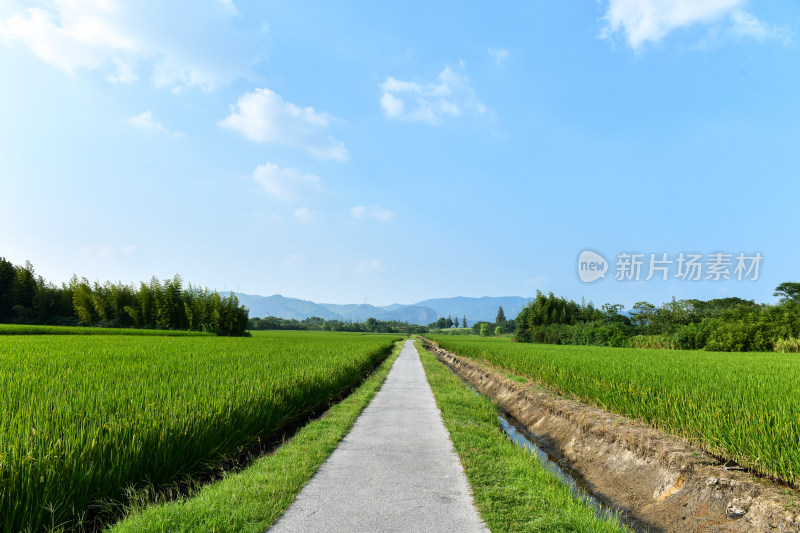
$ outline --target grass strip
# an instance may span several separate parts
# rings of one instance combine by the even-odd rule
[[[487,398],[474,392],[417,342],[415,343],[442,416],[472,487],[475,503],[484,521],[493,532],[609,532],[630,531],[610,518],[598,518],[590,506],[574,496],[572,490],[544,468],[533,454],[519,447],[506,436],[499,423],[496,406]]]
[[[323,416],[307,424],[291,439],[278,448],[274,453],[257,460],[248,468],[202,488],[196,495],[169,502],[155,504],[132,512],[130,516],[111,527],[110,531],[116,533],[145,532],[263,532],[275,522],[288,508],[301,490],[349,431],[357,418],[379,390],[402,347],[402,341],[398,341],[389,357],[349,396],[329,409]]]

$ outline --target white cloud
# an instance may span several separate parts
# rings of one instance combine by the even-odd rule
[[[392,119],[424,122],[435,125],[440,124],[444,117],[452,117],[461,115],[466,111],[476,114],[486,113],[486,108],[480,101],[471,87],[467,76],[447,67],[438,76],[435,82],[427,84],[420,84],[416,82],[399,80],[389,76],[380,86],[383,93],[379,102],[386,117]]]
[[[318,112],[312,107],[302,108],[290,102],[285,101],[281,96],[268,89],[257,89],[241,96],[235,106],[231,106],[230,115],[218,123],[220,126],[236,130],[249,139],[262,142],[282,144],[303,149],[322,159],[330,159],[338,161],[346,161],[350,156],[343,144],[326,133],[336,118],[324,112]]]
[[[626,40],[633,49],[639,51],[646,42],[657,43],[674,30],[700,24],[724,24],[730,33],[740,37],[754,37],[759,39],[778,38],[785,40],[786,36],[782,30],[768,26],[749,13],[741,9],[745,4],[746,0],[609,0],[600,37],[609,39],[618,33],[623,33]]]
[[[228,11],[235,13],[239,12],[234,4],[233,0],[218,0],[218,2],[224,6]]]
[[[501,63],[509,57],[509,51],[505,49],[493,49],[491,48],[487,50],[489,54],[494,57],[496,63]]]
[[[243,32],[235,28],[237,13],[232,1],[211,2],[203,4],[187,1],[138,0],[134,2],[122,0],[54,0],[43,7],[24,8],[14,2],[9,3],[17,12],[0,21],[0,41],[19,40],[26,44],[40,59],[74,75],[81,70],[98,70],[106,74],[106,79],[113,83],[131,83],[138,80],[141,72],[151,72],[154,85],[174,87],[196,86],[208,91],[239,77],[250,77],[252,66],[260,60],[260,34]]]
[[[375,206],[366,207],[364,206],[356,206],[350,209],[351,218],[360,219],[370,218],[382,221],[387,221],[393,219],[395,215],[393,211]]]
[[[366,258],[358,261],[356,268],[356,273],[362,274],[374,272],[382,272],[386,271],[386,267],[384,263],[378,259],[372,258]]]
[[[307,207],[301,207],[296,209],[294,213],[294,217],[298,220],[305,222],[311,222],[315,220],[319,217],[320,213],[314,210]]]
[[[381,106],[384,110],[387,117],[392,118],[397,118],[402,116],[404,108],[404,102],[398,98],[389,93],[384,93],[381,98]]]
[[[791,43],[791,37],[788,31],[784,28],[767,24],[761,21],[753,15],[743,10],[736,10],[731,15],[732,24],[731,33],[739,37],[750,37],[759,40],[776,39],[782,41],[785,46]]]
[[[139,115],[132,117],[126,121],[128,124],[141,129],[155,131],[174,137],[181,137],[184,135],[179,132],[171,132],[159,122],[153,119],[151,110],[147,110]]]
[[[286,202],[301,200],[325,192],[320,180],[316,175],[304,174],[298,170],[291,168],[281,168],[269,162],[257,167],[253,174],[253,179],[263,187],[266,192],[280,200]]]
[[[646,41],[657,42],[674,29],[702,22],[706,23],[711,22],[724,16],[740,6],[744,0],[609,0],[608,8],[604,18],[606,25],[602,31],[601,36],[606,38],[617,32],[622,31],[631,47],[638,50]]]

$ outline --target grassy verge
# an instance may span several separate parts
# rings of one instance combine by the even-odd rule
[[[391,355],[348,397],[334,406],[321,417],[304,426],[295,436],[277,449],[273,454],[260,458],[244,471],[226,476],[222,481],[205,486],[195,495],[178,500],[154,505],[133,512],[129,517],[110,528],[113,533],[147,532],[263,532],[286,511],[296,496],[351,428],[358,416],[375,395],[384,381],[402,346],[402,341],[398,341]]]
[[[496,407],[485,396],[477,395],[419,344],[415,343],[443,418],[472,488],[476,505],[491,531],[536,532],[613,532],[626,531],[621,525],[608,519],[597,518],[592,508],[574,496],[570,488],[544,469],[534,455],[518,446],[506,437],[498,421]]]

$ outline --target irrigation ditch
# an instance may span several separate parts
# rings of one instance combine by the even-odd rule
[[[614,511],[637,531],[662,532],[800,532],[800,497],[795,490],[741,470],[676,437],[662,433],[647,425],[559,395],[535,383],[518,383],[490,365],[446,351],[430,340],[421,338],[423,345],[456,374],[494,402],[506,421],[570,476],[563,479]]]

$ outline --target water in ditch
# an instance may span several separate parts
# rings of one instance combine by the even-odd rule
[[[596,515],[600,517],[608,517],[614,520],[631,525],[629,521],[621,511],[595,496],[587,483],[579,474],[560,464],[537,444],[535,437],[528,432],[523,425],[506,412],[500,411],[498,419],[506,435],[519,446],[535,455],[546,470],[553,474],[572,489],[575,496],[587,503],[594,509]]]
[[[534,436],[518,421],[507,412],[499,410],[498,419],[505,433],[511,440],[537,457],[544,468],[559,478],[562,482],[570,487],[575,495],[592,507],[598,517],[606,517],[635,528],[634,521],[624,512],[594,495],[590,487],[580,474],[559,464],[558,460],[546,452],[537,444]],[[455,372],[449,365],[445,364],[446,368],[472,390],[476,396],[482,395],[474,385]]]

